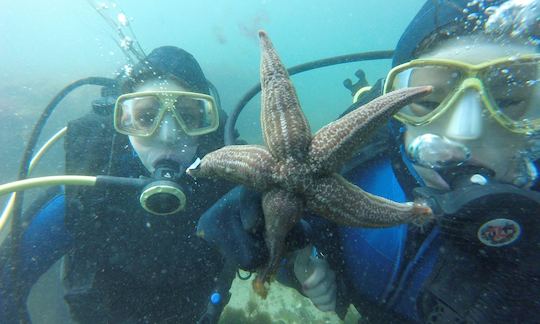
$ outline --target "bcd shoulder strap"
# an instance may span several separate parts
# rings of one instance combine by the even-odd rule
[[[106,174],[109,166],[109,159],[114,133],[111,114],[103,116],[92,112],[79,119],[69,122],[64,146],[65,148],[66,174],[77,175],[93,175]],[[75,238],[94,233],[92,224],[103,205],[103,195],[97,195],[93,187],[79,186],[66,186],[66,225],[68,229]]]

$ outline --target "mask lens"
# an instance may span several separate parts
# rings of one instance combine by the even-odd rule
[[[130,98],[124,99],[120,98],[116,106],[115,123],[116,128],[120,131],[132,135],[146,136],[151,134],[155,130],[159,115],[161,105],[159,100],[152,96],[145,96],[141,97]]]
[[[458,70],[451,67],[442,66],[424,65],[426,66],[413,67],[403,70],[395,74],[393,78],[389,79],[390,84],[389,91],[391,91],[403,88],[429,85],[433,86],[433,91],[428,95],[411,104],[404,107],[398,112],[397,117],[406,122],[413,123],[420,123],[425,121],[435,114],[438,109],[454,90],[462,79],[462,73]]]
[[[201,135],[213,131],[217,126],[218,120],[217,111],[212,101],[204,98],[197,98],[185,96],[180,96],[175,99],[174,105],[177,116],[184,124],[186,131],[189,135]]]
[[[185,133],[190,136],[194,136],[203,135],[215,131],[219,125],[219,117],[217,108],[211,96],[196,93],[177,91],[153,91],[145,93],[137,93],[120,96],[116,104],[115,111],[115,128],[120,132],[128,135],[137,136],[148,136],[152,135],[159,125],[166,110],[172,112]]]
[[[484,83],[492,99],[496,105],[497,111],[511,121],[523,127],[531,126],[536,122],[536,129],[540,128],[540,107],[539,62],[508,62],[510,63],[495,66],[486,70],[483,76]]]

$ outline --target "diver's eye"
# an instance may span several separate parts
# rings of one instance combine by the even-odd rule
[[[410,105],[410,112],[419,117],[424,116],[430,113],[437,108],[440,104],[440,102],[431,101],[427,101],[425,100],[423,101],[419,101],[414,103]]]
[[[194,99],[188,98],[181,98],[181,97],[176,100],[175,105],[176,112],[186,124],[190,128],[197,128],[201,125],[204,112],[204,106],[202,101]]]
[[[513,120],[519,120],[523,118],[527,113],[529,105],[527,100],[523,100],[518,98],[502,98],[496,100],[497,104],[499,108],[498,108],[502,113],[508,117]]]
[[[149,127],[153,125],[157,116],[157,114],[155,110],[146,110],[138,113],[136,117],[136,120],[139,125],[145,127]]]
[[[431,111],[435,109],[439,106],[440,102],[438,101],[433,101],[423,100],[425,101],[420,101],[416,103],[417,105],[422,107],[424,109]]]
[[[503,108],[517,106],[524,103],[525,101],[518,98],[502,98],[500,99],[496,99],[497,104],[501,107]]]

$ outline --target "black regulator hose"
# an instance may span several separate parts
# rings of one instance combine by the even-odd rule
[[[48,119],[59,103],[70,93],[77,88],[86,85],[93,85],[107,87],[112,87],[116,84],[116,80],[102,77],[88,77],[74,82],[62,89],[48,104],[33,128],[32,132],[27,144],[19,167],[18,180],[27,179],[30,162],[34,153],[38,139]],[[22,210],[24,192],[18,192],[15,200],[12,219],[11,228],[11,265],[12,278],[14,285],[16,285],[15,296],[18,307],[18,311],[21,321],[28,321],[29,318],[26,309],[26,302],[20,288],[18,279],[19,267],[19,262],[18,258],[20,241],[23,233],[24,225],[23,227]]]
[[[383,51],[376,51],[357,53],[317,60],[294,66],[286,70],[292,75],[319,68],[335,65],[363,61],[386,59],[392,58],[394,51],[390,50]],[[226,123],[224,136],[226,145],[233,145],[235,141],[235,126],[240,113],[250,100],[258,94],[261,90],[261,86],[259,82],[245,94],[231,113]]]

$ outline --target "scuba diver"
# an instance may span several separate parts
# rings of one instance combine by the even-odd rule
[[[65,298],[74,321],[84,323],[215,323],[230,296],[229,291],[236,269],[229,266],[216,249],[195,235],[195,228],[200,215],[233,187],[231,183],[208,180],[194,180],[183,172],[198,157],[223,146],[223,128],[227,115],[219,107],[217,94],[192,55],[178,47],[164,46],[156,49],[118,77],[113,85],[102,88],[102,98],[94,102],[92,111],[83,117],[68,124],[65,146],[67,174],[98,175],[104,179],[123,179],[116,184],[91,187],[79,186],[55,187],[25,210],[24,218],[28,224],[22,237],[16,260],[7,252],[5,243],[1,252],[0,307],[0,323],[29,322],[20,308],[26,306],[26,299],[33,285],[50,266],[63,256],[63,280],[65,287]],[[18,266],[14,277],[10,268],[16,261]],[[141,182],[144,186],[141,193],[138,187]]]
[[[538,37],[525,28],[520,34],[511,26],[520,20],[512,17],[522,12],[536,12],[535,27],[540,16],[535,3],[524,9],[518,1],[427,1],[414,18],[399,40],[393,59],[393,66],[387,77],[359,96],[356,107],[378,95],[405,87],[433,85],[433,93],[402,109],[374,141],[386,137],[386,149],[345,168],[344,175],[366,191],[397,201],[423,197],[439,217],[435,223],[425,228],[407,225],[386,229],[363,229],[326,226],[317,231],[330,234],[314,243],[336,272],[337,286],[347,288],[337,294],[337,304],[349,299],[369,322],[487,323],[538,322],[540,306],[540,234],[540,197],[537,178],[540,154],[540,55],[538,51]],[[506,24],[496,21],[504,17]]]
[[[421,198],[433,209],[437,219],[428,226],[403,225],[384,229],[368,229],[337,226],[313,215],[305,216],[312,234],[308,234],[310,245],[289,255],[280,274],[283,282],[297,288],[321,310],[332,311],[343,317],[352,303],[368,323],[426,322],[432,323],[540,323],[540,198],[538,176],[540,153],[540,102],[539,5],[537,1],[509,1],[427,0],[399,39],[393,58],[393,67],[385,79],[370,87],[363,87],[363,80],[354,86],[350,80],[345,85],[354,90],[355,102],[346,112],[357,108],[382,94],[405,87],[429,85],[435,87],[431,94],[399,111],[386,127],[381,128],[342,172],[346,178],[368,192],[400,202]],[[200,218],[199,230],[209,230],[212,218],[220,218],[218,213],[207,213]],[[230,253],[229,257],[239,261],[244,268],[253,269],[250,255]],[[214,240],[224,250],[237,241]],[[255,225],[242,227],[253,231]],[[252,252],[261,247],[253,245]]]

